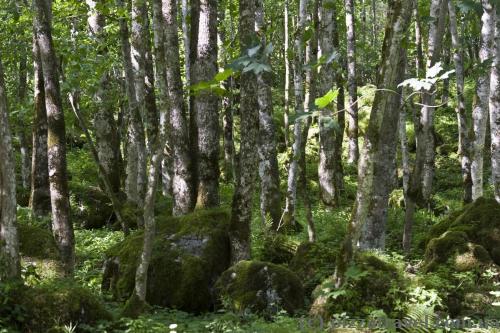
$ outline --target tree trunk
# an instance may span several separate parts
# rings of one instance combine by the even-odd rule
[[[39,46],[43,71],[48,130],[48,166],[52,212],[52,229],[61,257],[66,275],[73,275],[75,256],[73,225],[70,220],[70,211],[66,156],[66,136],[64,116],[60,92],[57,62],[51,34],[51,17],[50,6],[46,0],[34,0],[37,42]]]
[[[154,152],[154,144],[156,141],[156,137],[159,132],[159,122],[158,109],[156,104],[155,83],[155,77],[153,59],[153,51],[151,43],[150,23],[147,6],[146,8],[145,15],[144,37],[145,57],[145,113],[143,117],[145,125],[145,131],[147,139],[146,141],[146,145],[148,156],[151,156]]]
[[[485,140],[489,106],[490,84],[490,71],[486,70],[480,76],[477,81],[476,88],[476,104],[473,110],[472,116],[473,120],[473,129],[474,137],[472,141],[472,161],[471,166],[472,184],[472,196],[473,200],[477,200],[478,198],[483,196],[483,165]],[[490,0],[482,0],[483,14],[481,20],[482,22],[479,58],[480,63],[483,64],[491,58],[493,54],[494,31],[495,27],[494,23],[495,15],[493,4]]]
[[[337,99],[337,115],[338,129],[335,133],[334,152],[334,161],[335,165],[334,170],[335,188],[338,189],[339,194],[338,195],[340,200],[340,194],[344,187],[344,182],[343,159],[342,155],[343,151],[343,144],[345,128],[345,91],[344,87],[345,81],[341,70],[336,72],[335,79],[337,88],[340,90]],[[340,50],[339,25],[340,19],[333,16],[333,46],[334,50]],[[343,57],[341,57],[339,61],[343,62]],[[346,67],[343,64],[342,67]],[[338,9],[336,9],[337,13]]]
[[[19,245],[16,221],[17,208],[16,201],[15,166],[8,116],[7,93],[5,89],[3,66],[0,58],[0,159],[2,162],[0,165],[0,268],[0,283],[8,279],[20,277],[20,268]]]
[[[495,200],[500,203],[500,8],[498,8],[499,4],[497,4],[496,13],[495,47],[494,56],[495,56],[491,74],[490,91],[490,99],[489,106],[490,118],[491,140],[492,177],[493,181]]]
[[[356,45],[355,22],[355,11],[354,0],[345,0],[346,16],[347,38],[347,83],[349,96],[347,109],[346,111],[348,115],[348,130],[349,146],[348,163],[356,165],[359,157],[358,136],[358,112],[356,72]]]
[[[36,36],[33,39],[33,53],[34,65],[33,63],[34,75],[33,83],[34,89],[34,113],[32,136],[33,143],[31,173],[31,189],[29,206],[35,216],[44,216],[49,214],[51,210],[49,180],[48,168],[47,139],[48,134],[47,123],[47,115],[46,111],[43,73],[39,47]]]
[[[289,48],[289,5],[288,0],[285,0],[284,7],[284,49],[285,71],[285,78],[284,97],[285,101],[284,110],[284,127],[285,145],[287,148],[290,146],[289,137],[290,137],[289,130],[290,94],[290,71]]]
[[[188,0],[181,0],[182,29],[183,37],[184,53],[185,57],[184,61],[185,73],[185,83],[188,88],[191,84],[191,63],[190,58],[191,52],[191,40],[189,20],[189,5]],[[191,97],[189,93],[187,96],[186,110],[186,114],[190,116]]]
[[[137,106],[140,117],[139,119],[130,119],[130,121],[139,121],[138,125],[131,125],[141,127],[140,134],[133,143],[137,148],[137,197],[134,198],[139,207],[142,207],[146,189],[147,176],[146,172],[147,166],[147,154],[145,132],[147,125],[145,127],[143,120],[146,119],[146,103],[145,99],[146,89],[146,41],[148,37],[146,20],[147,18],[147,5],[146,0],[132,0],[132,25],[130,37],[131,55],[131,61]]]
[[[198,176],[197,207],[205,208],[219,206],[219,137],[218,98],[216,94],[209,90],[202,90],[194,99],[194,103],[196,119],[198,144]],[[193,83],[206,82],[211,81],[217,73],[217,1],[213,0],[201,0],[200,5],[197,50],[197,55],[194,67],[194,72]]]
[[[319,158],[318,171],[320,194],[322,202],[328,207],[333,207],[339,205],[339,189],[335,180],[336,166],[335,154],[336,144],[336,138],[335,127],[331,125],[334,119],[332,108],[329,106],[320,111],[319,126]],[[323,57],[329,58],[334,51],[333,40],[335,24],[335,11],[328,7],[326,7],[324,3],[320,10],[320,22],[319,35],[320,47]],[[332,63],[328,63],[320,68],[319,76],[318,95],[323,96],[331,90],[335,83],[335,71]]]
[[[114,108],[109,101],[112,96],[111,87],[111,73],[107,70],[100,79],[98,89],[94,96],[97,106],[94,118],[94,124],[96,140],[96,147],[99,159],[108,176],[114,193],[119,193],[121,185],[121,160],[120,143],[118,139],[118,135],[117,126],[114,117]],[[106,23],[104,15],[100,12],[98,7],[102,5],[102,0],[86,0],[89,10],[88,24],[90,33],[93,38],[101,56],[106,57],[107,53],[106,49],[104,29]]]
[[[232,212],[230,228],[231,262],[234,264],[242,260],[246,260],[250,258],[250,227],[252,216],[252,206],[256,173],[258,165],[258,153],[257,149],[259,125],[259,107],[257,95],[257,80],[255,74],[251,71],[241,73],[240,101],[241,129],[240,160],[239,164],[240,169],[232,204]],[[254,0],[240,0],[239,6],[240,20],[240,45],[242,52],[252,47],[252,43],[255,39],[255,16],[256,8]]]
[[[418,0],[416,0],[414,11],[415,21],[415,34],[416,56],[416,77],[419,78],[425,74],[425,65],[423,53],[422,40],[422,33],[421,20],[420,18]]]
[[[259,155],[259,170],[261,190],[260,197],[260,204],[262,219],[264,221],[270,219],[274,230],[278,228],[281,216],[281,203],[280,188],[279,169],[277,157],[276,137],[276,133],[273,115],[273,104],[271,87],[272,83],[271,73],[264,72],[257,75],[257,93],[259,116],[258,151]],[[264,17],[264,10],[262,0],[256,1],[256,31],[259,36],[263,36],[262,43],[263,48],[267,46]]]
[[[165,26],[165,54],[166,74],[168,85],[168,92],[170,109],[169,112],[170,118],[169,122],[172,158],[172,186],[174,203],[173,214],[178,215],[186,214],[194,208],[193,193],[193,184],[191,170],[191,158],[189,148],[188,123],[186,117],[182,86],[180,67],[177,16],[177,9],[175,1],[171,0],[163,0],[163,19]]]
[[[22,125],[23,126],[18,126],[18,130],[17,130],[19,138],[21,161],[21,173],[22,187],[26,190],[30,191],[31,177],[31,161],[30,152],[29,141],[26,135],[26,126]],[[19,64],[19,76],[18,97],[18,101],[20,105],[25,105],[26,101],[27,89],[27,58],[26,49],[23,43]]]
[[[395,135],[395,133],[387,133],[385,129],[389,125],[397,131],[398,116],[400,111],[399,100],[393,92],[398,90],[397,86],[401,75],[401,68],[393,64],[400,64],[405,53],[404,42],[409,25],[413,7],[413,1],[393,0],[389,2],[388,18],[383,49],[377,80],[377,89],[383,89],[376,92],[362,153],[359,163],[358,190],[351,220],[348,227],[348,231],[337,262],[336,279],[339,286],[343,284],[346,270],[353,257],[370,211],[373,206],[372,196],[374,192],[374,187],[377,182],[376,177],[388,177],[379,173],[374,162],[383,152],[381,142],[384,135]]]
[[[410,155],[408,147],[408,140],[406,128],[407,114],[407,105],[402,105],[400,117],[399,130],[399,134],[401,157],[402,168],[403,176],[402,174],[403,182],[403,193],[405,204],[405,214],[406,212],[410,213],[411,207],[408,206],[409,201],[408,198],[408,194],[410,175]],[[413,222],[413,211],[411,211],[410,219],[405,219],[405,222],[403,236],[403,248],[406,253],[409,253],[411,246],[411,241]],[[401,98],[404,99],[404,93]]]
[[[282,219],[283,224],[295,224],[295,213],[297,202],[297,183],[300,169],[299,166],[300,156],[303,150],[303,137],[302,133],[303,129],[303,120],[297,119],[294,124],[293,136],[294,140],[292,147],[292,155],[289,163],[286,200],[285,208]],[[296,31],[294,62],[294,80],[295,114],[298,115],[304,113],[304,68],[305,52],[302,39],[307,22],[307,0],[299,0],[299,18]]]
[[[471,144],[469,134],[469,127],[467,123],[467,118],[464,92],[465,88],[464,77],[463,48],[459,36],[454,0],[448,0],[448,6],[450,25],[449,24],[451,35],[456,79],[457,101],[456,111],[457,115],[459,138],[459,152],[461,160],[461,168],[464,191],[463,199],[464,203],[468,203],[472,201],[471,159],[470,160]]]
[[[410,179],[409,200],[422,205],[428,203],[431,192],[432,180],[434,173],[434,162],[435,152],[434,131],[435,95],[431,92],[422,92],[422,107],[417,121],[415,127],[417,146],[415,165]],[[437,62],[441,53],[443,33],[440,29],[445,16],[444,0],[432,0],[431,4],[430,13],[431,22],[430,24],[428,42],[428,52],[427,69],[433,67]]]
[[[129,40],[129,31],[127,21],[125,17],[120,17],[119,21],[120,27],[120,31],[121,47],[125,77],[126,90],[127,96],[129,113],[128,118],[127,136],[126,155],[127,159],[125,189],[127,195],[127,199],[134,204],[139,205],[141,201],[138,184],[140,158],[139,157],[139,150],[145,151],[144,130],[139,105],[137,99],[134,81],[134,70],[132,66],[131,46]],[[117,0],[119,5],[122,9],[126,8],[123,0]]]

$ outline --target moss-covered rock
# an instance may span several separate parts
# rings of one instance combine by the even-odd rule
[[[484,264],[489,262],[490,258],[498,265],[500,264],[500,205],[493,199],[480,198],[475,202],[468,205],[462,210],[451,215],[446,219],[431,228],[426,243],[426,258],[424,266],[428,271],[436,267],[435,263],[446,263],[451,256],[458,257],[458,268],[476,267],[477,265],[470,266],[471,261],[462,256],[467,253],[466,257],[473,260],[477,264]],[[467,265],[462,265],[461,262],[469,261]]]
[[[104,192],[98,187],[85,186],[72,183],[71,188],[71,201],[72,207],[71,212],[74,223],[86,229],[100,228],[113,223],[115,219],[112,206],[110,201]]]
[[[64,325],[91,325],[101,320],[112,320],[110,313],[105,308],[102,302],[93,294],[89,291],[77,285],[75,281],[68,279],[58,279],[33,287],[29,287],[19,284],[14,287],[8,289],[8,294],[4,293],[0,293],[0,300],[11,302],[10,311],[2,314],[7,321],[6,324],[23,332],[63,332]]]
[[[300,245],[297,249],[295,255],[289,264],[289,268],[294,272],[295,272],[302,282],[307,296],[309,296],[317,285],[334,273],[335,265],[335,260],[338,253],[331,247],[318,242],[314,243],[306,242]]]
[[[185,216],[175,218],[169,217],[158,219],[157,231],[155,236],[151,261],[148,272],[147,294],[146,299],[149,304],[175,308],[190,312],[201,312],[210,310],[215,306],[214,284],[217,279],[229,266],[229,241],[228,234],[229,212],[224,209],[213,209],[211,210],[201,210]],[[136,270],[143,243],[143,231],[138,231],[108,251],[105,266],[102,286],[104,290],[111,290],[116,299],[128,299],[134,287]]]
[[[302,284],[296,274],[285,267],[267,262],[255,261],[241,261],[223,273],[216,284],[219,296],[224,305],[237,312],[249,311],[269,315],[274,314],[279,310],[283,309],[292,314],[303,307],[304,303],[304,292]]]
[[[20,251],[21,255],[27,257],[41,259],[59,259],[59,252],[53,236],[49,229],[40,225],[35,225],[22,223],[18,223],[18,227]]]
[[[402,272],[394,265],[371,253],[358,253],[352,266],[347,270],[345,283],[342,287],[336,288],[333,276],[328,278],[315,289],[313,293],[314,301],[310,311],[311,315],[317,315],[330,319],[332,315],[345,312],[350,315],[359,316],[368,316],[373,310],[382,309],[385,313],[394,318],[398,318],[402,314],[397,312],[397,305],[404,297],[406,284]]]

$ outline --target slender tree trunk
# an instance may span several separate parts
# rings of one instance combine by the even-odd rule
[[[292,147],[292,156],[289,164],[286,199],[285,210],[283,214],[283,224],[295,223],[295,213],[297,202],[297,183],[300,171],[299,166],[300,156],[303,150],[303,121],[297,118],[294,125],[294,130],[293,134],[294,140]],[[302,37],[307,23],[307,0],[299,0],[299,19],[297,25],[295,44],[294,79],[295,111],[297,115],[304,113],[304,69],[305,51],[303,45]]]
[[[434,150],[435,146],[434,137],[434,131],[435,95],[431,92],[423,92],[422,97],[422,104],[424,105],[421,109],[420,114],[416,122],[415,127],[417,146],[415,165],[411,176],[409,192],[409,200],[421,204],[428,203],[431,194],[432,180],[434,173],[434,159],[435,155]],[[443,0],[432,0],[431,4],[430,13],[431,22],[429,28],[427,69],[429,69],[437,63],[441,52],[443,34],[441,27],[445,17],[445,9]]]
[[[289,137],[290,137],[289,130],[290,94],[290,71],[289,48],[289,5],[288,0],[285,0],[284,7],[284,48],[285,70],[285,80],[284,95],[285,101],[284,124],[285,146],[288,147],[290,146]]]
[[[399,135],[401,156],[402,168],[403,176],[402,174],[403,182],[403,192],[405,204],[405,213],[412,209],[408,206],[409,201],[408,198],[408,194],[410,175],[410,155],[408,147],[408,140],[406,128],[407,114],[407,105],[402,105],[400,117],[399,130]],[[405,219],[405,222],[403,236],[403,248],[406,253],[409,253],[411,246],[411,241],[413,222],[413,210],[411,213],[410,219]],[[404,97],[403,93],[402,100]]]
[[[48,129],[48,163],[51,203],[52,207],[52,229],[61,257],[66,275],[73,275],[75,256],[73,225],[70,220],[70,209],[67,176],[65,123],[59,84],[57,61],[52,39],[51,28],[51,10],[47,0],[34,0],[37,42],[39,46],[43,71]]]
[[[209,90],[203,90],[194,99],[194,103],[196,119],[198,144],[198,177],[197,206],[204,208],[218,206],[219,202],[219,137],[218,98],[215,93]],[[196,63],[194,67],[194,74],[193,83],[212,80],[217,73],[217,1],[213,0],[200,0],[200,7]]]
[[[97,105],[97,109],[94,118],[94,124],[96,140],[96,147],[99,159],[108,176],[114,193],[120,192],[121,178],[121,160],[120,143],[118,139],[118,135],[117,126],[114,117],[114,109],[112,104],[108,102],[112,97],[111,86],[111,73],[107,70],[100,79],[98,89],[94,96]],[[104,15],[100,12],[98,7],[103,5],[102,0],[87,0],[86,2],[89,7],[89,12],[88,23],[90,35],[92,36],[101,56],[106,58],[107,52],[105,42],[104,28],[106,23]]]
[[[188,108],[189,112],[189,136],[190,152],[192,164],[191,173],[192,174],[193,200],[195,202],[197,201],[199,176],[198,175],[198,158],[199,160],[198,151],[198,134],[195,104],[195,98],[194,94],[190,93],[189,98],[189,104]],[[190,40],[189,45],[190,54],[185,54],[185,61],[189,62],[190,72],[190,79],[191,85],[196,83],[195,63],[197,58],[200,9],[200,0],[190,0]]]
[[[500,4],[497,4],[496,13],[495,44],[494,57],[495,57],[491,74],[489,111],[490,115],[491,145],[492,175],[494,190],[495,200],[500,203],[500,8]]]
[[[8,279],[20,277],[19,243],[16,222],[17,207],[16,202],[15,165],[8,116],[7,93],[5,87],[3,66],[0,58],[0,159],[2,162],[0,165],[0,268],[0,283]]]
[[[380,140],[386,135],[396,135],[385,130],[390,127],[393,131],[397,132],[398,119],[400,110],[399,105],[400,100],[394,92],[398,90],[399,79],[401,75],[401,67],[393,64],[400,64],[405,54],[404,41],[411,17],[413,6],[413,1],[391,0],[389,4],[387,25],[381,62],[377,80],[377,86],[380,90],[376,92],[369,123],[359,164],[358,179],[358,191],[347,235],[337,262],[337,268],[336,273],[337,285],[342,285],[344,281],[344,276],[347,268],[352,259],[358,243],[364,229],[364,225],[374,202],[372,198],[377,182],[377,177],[387,178],[387,174],[378,174],[375,162],[384,151]]]
[[[223,128],[224,150],[224,172],[226,181],[237,180],[236,173],[235,153],[236,155],[234,140],[234,133],[233,129],[234,123],[234,98],[233,94],[234,86],[234,78],[230,77],[227,82],[227,89],[229,94],[230,95],[224,98],[223,107],[224,112],[223,117]]]
[[[260,204],[262,219],[265,221],[270,218],[274,231],[278,228],[281,215],[281,203],[280,188],[279,169],[277,157],[276,137],[276,133],[273,115],[273,104],[271,87],[272,83],[271,73],[264,72],[257,75],[257,95],[259,115],[258,149],[259,157],[259,172],[261,189],[260,198]],[[265,37],[266,35],[264,17],[264,10],[262,0],[256,1],[256,31],[258,35],[263,36],[262,43],[262,47],[266,47],[267,42]]]
[[[464,77],[463,50],[459,35],[456,14],[455,5],[453,0],[448,0],[448,6],[453,53],[453,57],[455,66],[457,97],[457,104],[456,108],[459,136],[459,152],[461,160],[461,168],[464,191],[463,199],[464,203],[468,203],[472,201],[471,159],[470,160],[471,144],[469,134],[469,128],[467,122],[467,118],[464,92],[465,88]]]
[[[354,0],[345,0],[347,36],[347,83],[349,96],[347,110],[349,127],[348,125],[349,151],[348,162],[352,164],[357,164],[359,156],[358,137],[358,112],[356,72],[356,49],[355,18],[355,11]]]
[[[324,204],[329,207],[333,207],[339,204],[339,196],[340,188],[338,188],[335,180],[336,164],[335,156],[336,142],[336,135],[334,126],[331,125],[334,120],[332,108],[328,107],[320,110],[319,127],[319,161],[318,168],[319,184],[321,199]],[[319,34],[320,48],[323,56],[327,58],[331,56],[334,51],[333,42],[333,37],[335,25],[335,13],[331,8],[326,7],[324,3],[320,10],[320,21]],[[318,95],[323,96],[331,90],[335,83],[335,71],[332,63],[328,63],[320,68],[319,78]]]
[[[127,195],[127,199],[138,206],[141,201],[138,185],[139,169],[139,165],[141,162],[139,155],[139,150],[145,151],[144,130],[139,105],[137,100],[134,77],[134,70],[132,64],[131,48],[129,40],[129,31],[127,21],[125,17],[120,17],[119,21],[120,27],[120,31],[121,47],[125,77],[126,91],[127,96],[129,113],[128,117],[127,138],[126,152],[127,160],[126,173],[125,190]],[[117,0],[119,7],[123,9],[126,8],[123,0]]]
[[[377,0],[371,0],[371,4],[372,22],[372,46],[375,50],[378,49],[377,30],[378,32],[377,15],[377,9],[376,4]]]
[[[422,77],[425,73],[425,65],[423,53],[422,40],[422,32],[421,21],[419,12],[418,7],[419,9],[418,1],[420,0],[416,0],[414,11],[415,21],[415,34],[416,56],[416,77]]]
[[[177,9],[175,0],[163,0],[162,3],[165,39],[165,64],[166,76],[168,84],[168,92],[170,109],[169,114],[170,118],[169,122],[172,157],[172,186],[174,202],[174,206],[173,211],[174,215],[181,215],[186,214],[194,208],[192,169],[189,145],[188,122],[186,116],[186,106],[183,95],[179,55],[178,28],[177,21]],[[218,140],[216,144],[218,147]]]
[[[130,119],[130,121],[139,121],[139,124],[131,126],[142,127],[135,142],[129,142],[129,144],[134,144],[137,148],[137,176],[136,181],[137,193],[137,197],[133,198],[140,207],[142,207],[146,189],[147,176],[146,172],[147,166],[147,154],[145,132],[145,127],[143,121],[146,117],[146,103],[145,99],[146,89],[146,41],[148,37],[146,20],[147,18],[147,5],[146,0],[132,0],[132,25],[130,37],[131,55],[131,61],[137,106],[140,117],[139,119]]]
[[[144,226],[143,245],[135,276],[135,283],[133,292],[124,309],[124,314],[131,317],[137,317],[146,307],[147,283],[148,271],[152,255],[156,227],[155,216],[154,212],[157,188],[157,184],[159,179],[159,173],[163,151],[160,138],[158,136],[153,144],[153,153],[150,162],[150,167],[146,195],[144,201]]]
[[[29,141],[26,135],[26,130],[25,126],[19,126],[17,131],[19,136],[20,151],[21,159],[21,173],[22,187],[26,190],[30,190],[31,178],[31,161],[30,152]],[[23,44],[21,53],[21,57],[19,63],[19,72],[18,101],[21,105],[25,105],[26,101],[27,89],[27,58],[26,49]]]
[[[148,156],[150,156],[154,153],[153,146],[156,141],[156,137],[159,132],[159,123],[158,108],[156,104],[155,83],[155,77],[153,59],[153,51],[151,43],[150,23],[148,11],[146,6],[145,15],[144,39],[145,55],[145,113],[143,117],[145,125],[145,131],[147,139],[146,141],[146,145]]]
[[[259,105],[257,95],[257,81],[256,76],[251,70],[242,74],[240,92],[241,136],[239,171],[239,175],[232,204],[232,214],[230,227],[231,261],[233,264],[250,258],[250,227],[252,216],[252,206],[256,173],[258,162],[257,140],[259,128]],[[240,20],[240,44],[242,52],[252,47],[252,43],[255,39],[255,21],[256,5],[254,0],[240,0],[239,6]]]
[[[487,122],[489,110],[490,80],[490,71],[486,70],[480,76],[477,81],[476,88],[476,105],[474,106],[472,115],[473,121],[473,130],[474,136],[472,142],[472,161],[471,166],[472,184],[472,196],[473,200],[477,200],[478,198],[483,196],[483,167],[484,151]],[[493,54],[494,31],[495,27],[494,23],[495,15],[493,4],[490,0],[482,0],[483,14],[481,20],[482,22],[479,58],[480,63],[483,64],[491,58]]]
[[[190,58],[191,52],[191,40],[189,20],[189,0],[181,0],[182,29],[183,37],[184,53],[185,57],[184,61],[185,73],[185,83],[188,88],[191,84],[191,63]],[[189,115],[191,114],[190,105],[191,107],[191,97],[188,93],[187,97],[186,110],[186,114]]]
[[[339,91],[337,99],[337,117],[338,129],[335,133],[334,150],[334,156],[333,160],[335,165],[334,170],[335,187],[338,191],[339,201],[340,199],[340,193],[344,188],[343,153],[343,144],[345,128],[345,91],[344,86],[345,82],[342,71],[337,71],[335,77],[336,85]],[[334,14],[333,21],[333,46],[334,50],[340,50],[339,25],[340,18],[336,18]],[[338,7],[336,7],[336,12],[339,12]],[[342,56],[339,61],[343,61]]]
[[[47,139],[48,133],[47,126],[47,115],[46,111],[43,73],[39,47],[36,36],[33,38],[34,78],[33,82],[34,90],[34,113],[32,137],[33,145],[32,155],[31,178],[31,190],[29,206],[35,216],[44,216],[49,214],[51,210],[49,179],[48,168]]]

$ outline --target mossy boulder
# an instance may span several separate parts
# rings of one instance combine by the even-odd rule
[[[448,264],[458,271],[467,271],[481,268],[493,263],[488,252],[483,246],[469,242],[466,233],[459,231],[447,231],[438,238],[434,238],[428,243],[425,254],[425,259],[423,267],[425,271],[432,271],[439,267],[439,265]]]
[[[375,254],[369,253],[358,253],[352,266],[347,270],[344,285],[339,288],[335,288],[335,281],[333,275],[324,281],[314,290],[313,295],[314,301],[310,310],[311,315],[326,318],[330,318],[335,314],[346,312],[348,315],[357,316],[366,316],[375,310],[382,310],[387,314],[396,318],[402,314],[396,311],[396,305],[404,298],[406,282],[402,273],[396,266]]]
[[[18,226],[19,240],[20,252],[23,257],[27,257],[41,259],[59,259],[59,252],[53,236],[49,228],[41,225],[19,223]]]
[[[10,311],[1,313],[7,321],[3,323],[24,332],[63,332],[64,325],[92,325],[101,320],[110,320],[113,318],[106,309],[100,299],[88,290],[79,286],[74,280],[68,279],[56,279],[34,287],[30,287],[19,284],[8,289],[8,293],[0,293],[0,299],[10,305]]]
[[[212,310],[216,302],[216,297],[214,293],[214,285],[217,279],[229,266],[229,249],[228,226],[230,215],[226,209],[199,210],[183,217],[167,217],[157,218],[157,228],[153,246],[152,256],[148,272],[146,301],[151,305],[155,305],[174,308],[185,311],[197,313]],[[128,299],[134,288],[136,270],[143,243],[143,231],[137,231],[126,239],[109,250],[106,255],[102,289],[111,291],[116,299],[122,300]]]
[[[113,223],[115,218],[111,202],[105,193],[101,189],[97,187],[79,185],[71,184],[71,194],[70,198],[72,207],[71,211],[73,220],[75,223],[83,228],[88,229],[100,228]]]
[[[289,264],[289,268],[294,272],[295,272],[304,285],[304,288],[307,296],[310,296],[315,287],[329,276],[333,274],[335,269],[335,261],[337,254],[333,247],[317,242],[314,243],[306,242],[300,245],[297,249],[295,255]]]
[[[478,200],[466,206],[460,211],[452,214],[444,220],[431,228],[426,243],[426,260],[424,266],[427,270],[431,270],[435,267],[434,262],[439,263],[443,263],[447,261],[450,255],[461,255],[465,253],[470,253],[467,257],[477,259],[477,263],[487,263],[490,257],[495,264],[500,265],[500,205],[493,199],[479,198]]]
[[[241,261],[224,272],[218,280],[216,285],[219,297],[223,304],[234,311],[241,312],[249,311],[253,313],[258,313],[266,315],[272,315],[283,309],[289,313],[294,314],[304,306],[304,292],[302,284],[296,274],[285,267],[268,262],[256,261]]]

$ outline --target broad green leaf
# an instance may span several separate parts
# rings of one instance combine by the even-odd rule
[[[321,97],[317,98],[316,97],[315,104],[318,108],[322,109],[326,107],[336,99],[338,95],[339,91],[338,89],[334,90],[333,89],[328,92],[328,93]]]
[[[224,71],[218,73],[214,78],[214,80],[218,82],[222,82],[226,80],[233,75],[234,72],[233,69],[229,68],[225,69],[224,70]]]

